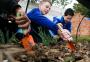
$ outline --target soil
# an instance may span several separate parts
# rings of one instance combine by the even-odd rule
[[[76,51],[72,52],[67,48],[66,49],[65,44],[63,44],[57,43],[56,45],[44,46],[43,44],[39,44],[33,48],[33,51],[29,51],[29,53],[23,52],[21,54],[19,53],[15,54],[14,58],[19,61],[22,62],[90,62],[90,42],[77,42],[76,44],[75,42],[76,47]]]

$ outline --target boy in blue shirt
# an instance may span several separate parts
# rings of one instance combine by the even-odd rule
[[[53,23],[57,24],[60,23],[62,24],[62,28],[68,30],[70,33],[71,31],[71,20],[74,15],[74,11],[70,8],[66,9],[66,10],[64,14],[64,16],[58,17],[53,17]],[[55,37],[57,34],[54,32],[50,30],[49,31],[52,37]]]
[[[49,30],[47,29],[50,29],[55,32],[57,33],[58,31],[58,26],[52,22],[51,23],[51,19],[50,21],[47,17],[43,16],[48,13],[50,10],[52,4],[51,3],[49,0],[42,0],[44,1],[40,1],[39,8],[35,8],[30,11],[27,15],[28,17],[31,21],[31,26],[32,30],[31,28],[31,33],[36,41],[42,41],[41,37],[38,35],[39,31],[39,27],[40,28],[44,31],[44,30],[47,31]]]

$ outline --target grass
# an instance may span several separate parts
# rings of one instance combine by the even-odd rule
[[[41,29],[39,29],[40,33],[39,32],[40,38],[41,36],[43,41],[42,42],[46,45],[48,46],[50,44],[56,44],[57,43],[57,39],[54,39],[49,36],[44,32],[43,33]],[[7,29],[6,35],[7,43],[14,43],[18,44],[19,40],[15,37],[15,33],[13,33],[11,38],[7,37],[9,36],[9,31]],[[81,41],[86,41],[90,42],[90,35],[88,36],[78,36],[77,41],[83,42]],[[4,33],[0,30],[0,43],[3,44],[5,43],[5,37]],[[76,41],[76,36],[74,34],[73,39],[74,37],[74,41]]]
[[[83,41],[87,41],[90,42],[90,35],[81,35],[83,36],[78,36],[77,41],[81,41],[79,42]],[[74,41],[76,41],[76,36],[74,34],[73,39],[74,37]]]
[[[41,30],[43,29],[39,29],[40,33],[39,34],[42,39],[42,43],[47,46],[49,46],[51,43],[52,45],[57,43],[57,39],[54,39],[47,34],[43,31]]]

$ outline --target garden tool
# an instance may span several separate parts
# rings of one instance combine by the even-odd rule
[[[67,41],[66,47],[70,49],[71,51],[75,51],[76,50],[74,44],[73,43],[73,39],[69,33],[69,32],[65,30],[62,28],[62,24],[60,23],[56,24],[58,25],[59,29],[62,34],[60,35],[62,35],[61,38],[66,41]]]
[[[32,35],[28,34],[26,35],[25,36],[21,41],[20,41],[22,45],[25,49],[27,51],[31,51],[33,46],[35,46],[35,43],[33,38]]]

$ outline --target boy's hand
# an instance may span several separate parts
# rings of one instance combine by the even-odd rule
[[[31,22],[26,15],[24,10],[22,8],[18,8],[16,11],[16,13],[19,15],[16,15],[15,19],[17,20],[15,21],[21,28],[28,27],[29,26]]]
[[[21,8],[17,8],[19,9],[16,9],[16,15],[18,12],[19,16],[17,18],[17,15],[15,19],[18,20],[28,20],[28,16],[27,18],[25,11]]]
[[[68,30],[64,29],[63,29],[61,33],[60,29],[58,32],[60,37],[65,41],[72,41],[73,39],[71,36],[70,32]]]
[[[61,38],[66,41],[72,41],[73,40],[69,31],[65,29],[63,29],[63,31],[61,33]]]
[[[21,28],[20,32],[24,33],[25,35],[29,32],[30,32],[31,29],[30,26],[31,21],[30,21],[25,13],[25,12],[22,8],[18,8],[17,10],[16,8],[16,15],[15,19],[17,19],[15,21],[17,24],[19,28]]]
[[[61,38],[65,41],[72,41],[73,40],[70,33],[67,29],[63,29],[62,26],[61,22],[60,24],[59,22],[57,25],[59,29],[58,28],[58,33]]]

